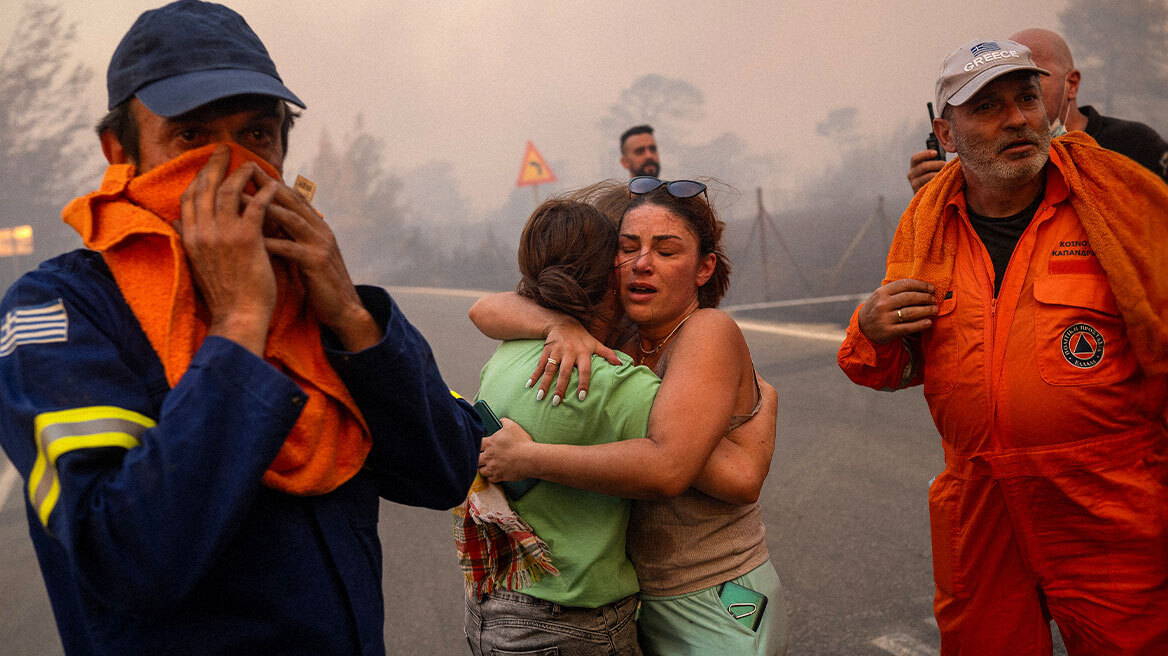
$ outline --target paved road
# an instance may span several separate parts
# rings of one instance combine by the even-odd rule
[[[784,584],[791,616],[793,656],[924,656],[937,653],[939,641],[931,615],[931,583],[926,498],[927,483],[943,466],[939,443],[919,389],[889,395],[852,386],[834,364],[838,337],[826,336],[833,329],[746,323],[746,333],[758,370],[779,389],[780,409],[778,441],[771,474],[761,495],[770,551]],[[382,502],[381,534],[384,545],[387,647],[390,654],[463,654],[461,583],[453,549],[449,513],[406,508]],[[60,647],[26,530],[21,490],[18,485],[0,508],[0,650],[8,656],[60,654]],[[472,296],[396,289],[395,295],[407,314],[429,339],[448,385],[468,397],[476,391],[478,370],[495,345],[475,332],[465,317]],[[0,468],[0,496],[4,491],[4,470]]]

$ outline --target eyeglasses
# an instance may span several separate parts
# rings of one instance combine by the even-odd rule
[[[628,189],[631,194],[638,195],[646,194],[656,190],[663,186],[671,196],[681,199],[691,198],[706,192],[707,187],[703,183],[691,180],[664,181],[652,176],[638,176],[631,179],[628,184]]]

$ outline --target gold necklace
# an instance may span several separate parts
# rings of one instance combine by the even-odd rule
[[[668,341],[680,328],[696,311],[696,309],[683,318],[657,346],[650,350],[644,349],[641,345],[641,341],[638,337],[638,349],[641,355],[639,362],[642,364],[646,357],[656,354],[663,348]]]

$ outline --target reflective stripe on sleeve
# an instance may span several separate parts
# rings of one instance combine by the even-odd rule
[[[139,438],[146,429],[157,425],[153,419],[132,411],[112,406],[93,406],[45,413],[35,416],[37,457],[28,480],[28,493],[30,501],[42,523],[47,529],[49,517],[59,497],[60,487],[56,467],[57,459],[64,453],[85,448],[120,447],[128,450],[139,445]]]

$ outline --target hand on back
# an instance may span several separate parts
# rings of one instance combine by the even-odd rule
[[[573,369],[578,369],[579,373],[576,393],[579,400],[585,400],[591,375],[591,355],[597,354],[613,365],[619,365],[620,361],[613,350],[596,339],[578,321],[568,318],[549,326],[542,355],[528,382],[528,388],[538,383],[537,398],[543,400],[555,380],[552,403],[557,405],[565,398]]]

